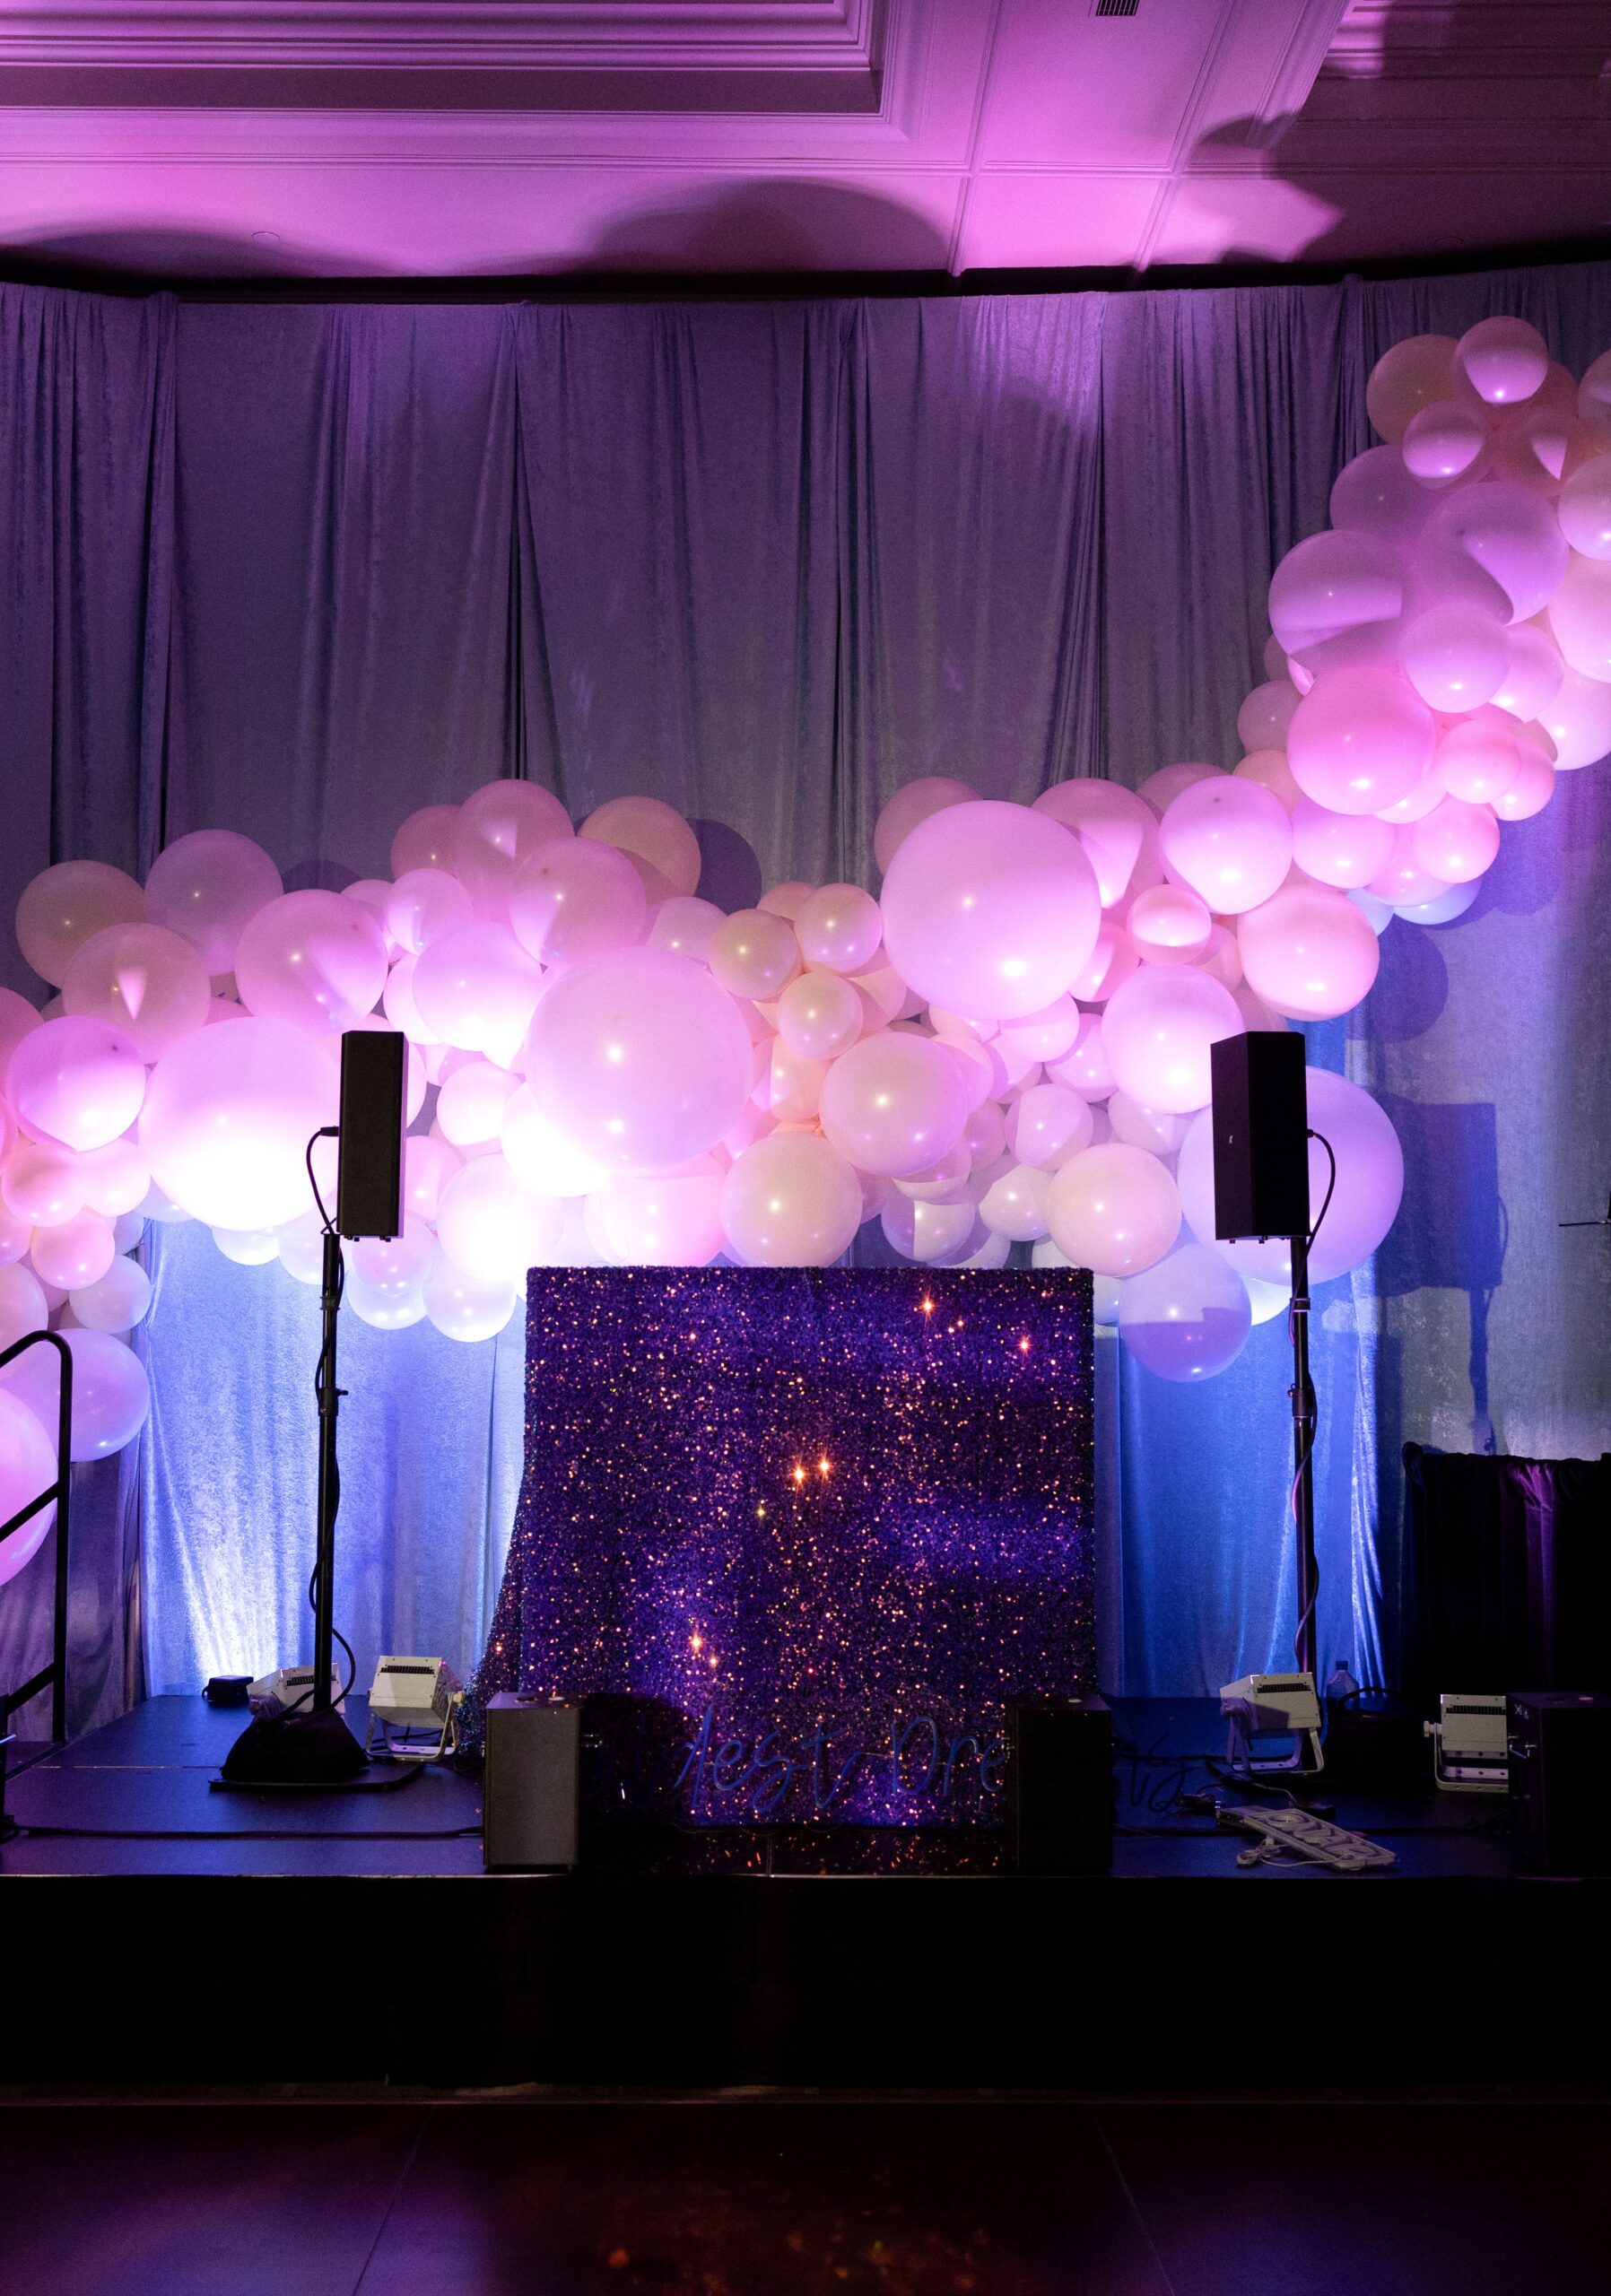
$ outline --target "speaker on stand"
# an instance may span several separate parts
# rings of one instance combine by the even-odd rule
[[[312,1593],[315,1620],[312,1683],[306,1699],[252,1724],[232,1747],[217,1782],[226,1787],[324,1787],[352,1784],[367,1767],[367,1756],[345,1724],[333,1695],[335,1533],[339,1503],[337,1336],[343,1283],[342,1238],[392,1238],[401,1233],[406,1041],[401,1031],[351,1030],[342,1036],[339,1124],[324,1129],[309,1143],[309,1175],[315,1141],[334,1135],[339,1141],[335,1214],[319,1201],[325,1225],[321,1295],[323,1333],[316,1381],[318,1429],[318,1521]]]

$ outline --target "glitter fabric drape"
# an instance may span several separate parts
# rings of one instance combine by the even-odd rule
[[[843,1820],[930,1823],[999,1815],[1005,1701],[1094,1686],[1090,1279],[1074,1272],[534,1270],[528,1283],[525,1482],[476,1702],[501,1689],[564,1698],[611,1692],[651,1702],[667,1718],[661,1774],[680,1813],[704,1822]]]

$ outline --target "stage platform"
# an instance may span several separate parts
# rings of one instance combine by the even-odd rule
[[[1395,1849],[1397,1869],[1367,1878],[1236,1865],[1246,1838],[1167,1812],[1177,1790],[1211,1783],[1199,1758],[1220,1753],[1223,1726],[1211,1702],[1115,1701],[1119,1831],[1111,1874],[1077,1880],[1001,1873],[993,1836],[956,1834],[943,1872],[855,1870],[885,1847],[832,1829],[603,1840],[601,1857],[573,1874],[489,1875],[482,1870],[479,1780],[440,1765],[388,1792],[326,1796],[213,1793],[208,1785],[243,1721],[193,1698],[158,1699],[13,1777],[9,1808],[24,1831],[1,1848],[0,1960],[8,1971],[0,2084],[387,2083],[446,2089],[537,2083],[686,2088],[747,2083],[1134,2090],[1346,2081],[1575,2083],[1603,2078],[1608,2021],[1604,1953],[1611,1879],[1541,1878],[1518,1866],[1496,1797],[1338,1796],[1337,1815]]]

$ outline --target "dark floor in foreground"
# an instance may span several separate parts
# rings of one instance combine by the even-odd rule
[[[1407,2103],[1358,2098],[1321,2101],[1055,2102],[997,2100],[408,2101],[8,2102],[0,2106],[0,2290],[10,2296],[794,2296],[845,2290],[902,2296],[1570,2296],[1611,2287],[1611,2103],[1481,2099]],[[1282,2049],[1279,2021],[1258,2017],[1269,2049]]]

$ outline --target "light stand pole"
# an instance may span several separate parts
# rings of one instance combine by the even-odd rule
[[[1292,1291],[1290,1311],[1293,1373],[1290,1395],[1293,1419],[1294,1470],[1293,1509],[1296,1537],[1298,1620],[1293,1655],[1298,1671],[1316,1674],[1318,1571],[1314,1534],[1313,1451],[1317,1422],[1317,1403],[1309,1367],[1308,1326],[1310,1309],[1308,1259],[1310,1237],[1305,1234],[1291,1237]]]

